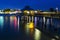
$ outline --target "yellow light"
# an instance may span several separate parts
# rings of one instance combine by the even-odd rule
[[[6,11],[5,14],[9,14],[10,12],[11,11]]]
[[[29,14],[29,11],[27,11],[27,14]]]
[[[33,28],[31,29],[30,30],[30,34],[33,34],[34,30]]]
[[[31,15],[34,15],[34,11],[32,9],[30,12]]]
[[[30,11],[26,10],[25,9],[24,14],[29,14],[29,12]]]
[[[25,31],[28,36],[29,33],[29,24],[28,22],[25,26]]]
[[[24,14],[27,13],[27,9],[26,11],[25,9]]]
[[[34,23],[32,22],[29,23],[29,28],[34,28]]]
[[[36,40],[40,40],[41,38],[41,31],[40,31],[37,29],[35,29],[34,39]]]

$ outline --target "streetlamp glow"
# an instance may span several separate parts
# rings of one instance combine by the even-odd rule
[[[28,14],[31,12],[27,11]]]
[[[58,14],[58,7],[56,7],[56,11]]]
[[[34,12],[37,13],[37,11]]]

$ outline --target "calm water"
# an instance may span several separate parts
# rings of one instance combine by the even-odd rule
[[[30,21],[28,21],[28,19],[26,19],[27,17],[26,18],[23,18],[23,16],[22,17],[19,17],[19,16],[0,16],[0,38],[1,40],[47,40],[48,39],[51,40],[53,38],[47,36],[39,30],[34,27],[37,27],[37,24],[38,24],[39,28],[42,27],[42,19],[40,18],[35,17],[34,20],[33,17],[30,18],[29,16],[29,19]],[[56,26],[58,25],[58,26],[60,26],[60,23],[59,23],[60,22],[59,19],[56,19],[56,20],[54,19],[52,20],[54,25],[56,25]],[[50,22],[50,19],[47,19],[47,22],[46,25],[47,25],[47,28],[50,28],[48,27]],[[34,24],[33,26],[29,26],[29,22],[31,21],[32,22],[31,25]],[[43,22],[45,22],[45,18],[44,18]],[[54,22],[56,22],[55,24]],[[59,24],[56,23],[59,23]],[[38,22],[40,22],[38,23]],[[25,19],[26,19],[26,20]],[[33,20],[32,19],[33,19]],[[25,20],[25,21],[24,20]],[[59,22],[58,22],[59,21]],[[33,23],[34,22],[34,23]]]

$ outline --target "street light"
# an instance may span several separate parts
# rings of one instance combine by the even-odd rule
[[[34,12],[37,13],[37,11]]]
[[[31,12],[27,11],[27,15],[28,14]]]
[[[56,11],[58,14],[58,7],[56,7]]]
[[[26,11],[25,9],[24,14],[29,14],[30,13],[27,9]]]

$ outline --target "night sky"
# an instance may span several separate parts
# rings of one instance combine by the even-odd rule
[[[12,9],[16,8],[20,8],[21,9],[25,7],[23,6],[29,5],[31,8],[36,9],[47,10],[51,7],[54,8],[58,7],[60,10],[60,0],[0,0],[0,9],[8,8],[12,8]]]

